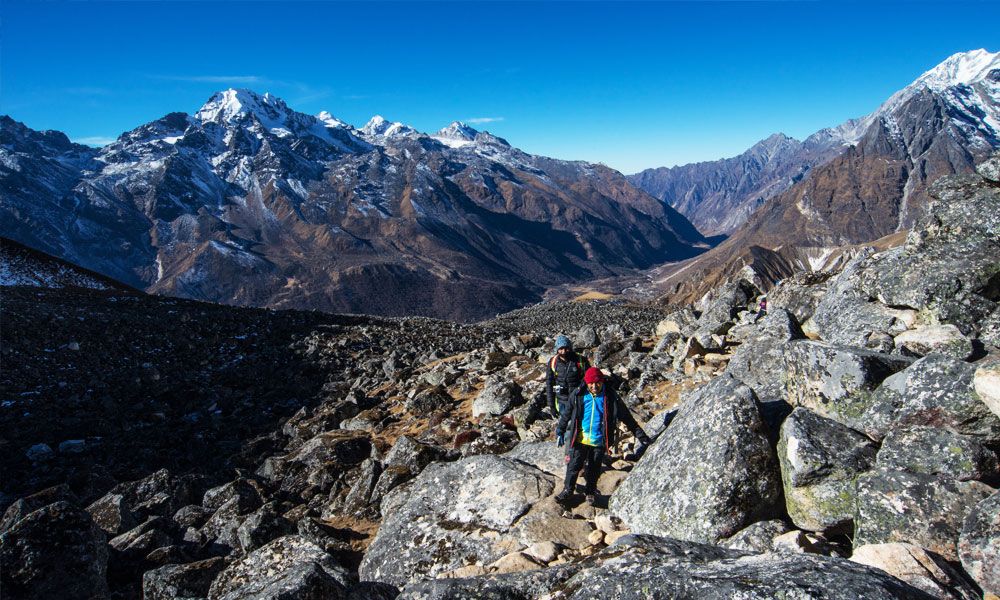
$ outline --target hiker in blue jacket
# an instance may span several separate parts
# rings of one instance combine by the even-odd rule
[[[584,378],[585,386],[578,387],[571,395],[565,410],[561,412],[556,432],[558,446],[566,445],[567,467],[563,490],[556,498],[557,502],[566,503],[573,494],[580,471],[585,468],[585,493],[587,502],[593,505],[595,501],[597,481],[599,477],[604,456],[616,442],[617,425],[620,420],[636,437],[642,446],[649,446],[650,439],[637,423],[614,389],[606,386],[605,376],[598,368],[592,367],[585,372]]]
[[[554,416],[558,416],[563,410],[569,399],[571,393],[582,385],[584,373],[590,365],[585,357],[575,352],[569,339],[564,335],[558,335],[555,342],[556,355],[549,360],[548,365],[546,383],[546,392],[550,413]]]

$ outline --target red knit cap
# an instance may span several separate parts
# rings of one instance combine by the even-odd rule
[[[584,378],[585,383],[589,384],[596,383],[604,381],[605,377],[601,370],[595,367],[589,367],[585,373]]]

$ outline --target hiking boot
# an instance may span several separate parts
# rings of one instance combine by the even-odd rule
[[[568,490],[564,490],[555,497],[555,501],[562,505],[568,504],[571,499],[572,494]]]

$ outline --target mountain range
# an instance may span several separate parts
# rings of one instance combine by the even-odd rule
[[[772,161],[754,162],[755,149],[731,160],[675,168],[676,172],[703,170],[698,186],[736,172],[751,173],[752,189],[768,189],[774,192],[768,200],[742,196],[734,186],[720,188],[726,193],[682,210],[696,223],[750,213],[747,220],[711,251],[665,270],[658,281],[661,291],[677,304],[698,298],[721,280],[738,276],[748,266],[764,287],[798,270],[823,269],[826,260],[842,258],[841,247],[883,240],[880,245],[902,242],[902,234],[924,213],[930,201],[928,185],[943,175],[972,172],[975,165],[1000,147],[1000,54],[979,50],[955,54],[891,96],[874,113],[813,135],[803,143],[825,148],[826,159],[808,166],[794,143],[785,144],[793,150],[773,154]],[[780,173],[807,171],[795,182]],[[759,208],[751,213],[746,206],[758,204]]]
[[[123,134],[99,150],[73,143],[60,132],[34,130],[5,116],[0,118],[0,235],[148,292],[228,304],[472,320],[538,301],[552,288],[629,275],[668,263],[654,274],[654,288],[683,303],[750,268],[763,288],[797,270],[812,270],[845,256],[840,247],[900,236],[927,208],[927,183],[943,175],[966,172],[1000,146],[1000,54],[977,50],[953,55],[892,96],[870,114],[818,132],[801,141],[776,133],[735,158],[646,171],[627,177],[603,165],[526,154],[503,139],[456,122],[430,135],[377,115],[359,129],[325,112],[304,115],[272,95],[233,89],[218,92],[193,114],[174,112]],[[729,237],[714,249],[706,235]]]
[[[979,50],[954,54],[885,101],[874,113],[816,132],[801,142],[778,132],[738,156],[722,160],[646,170],[628,177],[631,182],[677,209],[707,235],[731,234],[740,228],[761,205],[805,180],[810,180],[791,194],[798,199],[779,203],[784,206],[808,196],[802,207],[813,224],[803,238],[813,242],[861,242],[912,224],[917,213],[926,203],[926,183],[941,175],[969,171],[972,164],[1000,144],[1000,95],[997,72],[1000,68],[1000,54]],[[847,227],[837,224],[838,217],[824,214],[823,199],[834,194],[874,200],[877,213],[873,224]],[[860,163],[884,160],[893,162],[882,175],[865,175],[869,181],[855,181]],[[771,228],[759,223],[750,227],[783,236],[793,216],[778,218],[773,214],[766,219]],[[841,158],[820,173],[807,178],[811,170]],[[869,200],[864,207],[870,212],[874,205]],[[822,222],[812,218],[823,214]],[[806,226],[795,222],[796,230]]]
[[[1,235],[149,292],[231,304],[395,315],[412,314],[465,320],[479,318],[537,301],[548,286],[612,275],[696,255],[708,247],[704,237],[675,210],[629,184],[621,173],[600,165],[551,159],[524,153],[498,137],[456,122],[430,136],[377,116],[359,130],[324,112],[314,116],[298,112],[273,95],[232,89],[215,93],[195,114],[173,113],[121,135],[115,142],[99,149],[73,144],[61,132],[37,132],[8,117],[0,117]]]

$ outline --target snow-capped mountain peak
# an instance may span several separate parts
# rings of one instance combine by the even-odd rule
[[[328,127],[341,128],[350,128],[350,125],[343,121],[335,117],[327,111],[321,111],[315,116],[318,120]]]
[[[240,118],[245,115],[253,114],[263,121],[279,120],[291,111],[284,101],[268,93],[261,95],[251,90],[230,88],[216,93],[200,108],[195,117],[203,122],[227,123]]]
[[[988,73],[994,69],[1000,69],[1000,52],[991,53],[984,49],[980,49],[954,54],[936,66],[919,77],[911,86],[922,85],[938,91],[955,85],[964,84],[968,85],[984,79]]]
[[[454,121],[448,126],[438,131],[434,137],[458,140],[473,141],[479,132],[475,129],[467,125],[460,121]]]
[[[379,136],[390,137],[415,132],[414,129],[400,122],[389,122],[380,115],[375,115],[360,130],[364,135],[371,136]]]

